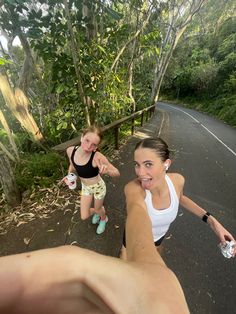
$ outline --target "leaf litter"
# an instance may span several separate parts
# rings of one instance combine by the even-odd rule
[[[0,235],[6,234],[10,228],[18,227],[31,221],[37,219],[46,219],[50,218],[53,212],[60,210],[65,214],[69,212],[77,213],[80,206],[80,193],[73,193],[65,187],[60,186],[56,185],[56,184],[49,188],[35,188],[31,193],[27,192],[23,193],[23,199],[21,205],[4,212],[5,211],[0,211]],[[31,240],[31,239],[25,238],[24,241],[27,246]]]

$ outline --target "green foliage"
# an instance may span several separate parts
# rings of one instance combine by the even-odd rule
[[[224,92],[227,93],[236,94],[236,70],[234,73],[229,76],[229,80],[228,78],[224,83]]]
[[[16,180],[19,187],[22,192],[26,190],[31,189],[36,186],[44,187],[48,187],[51,185],[56,183],[56,181],[63,177],[63,173],[68,166],[67,160],[54,152],[50,152],[46,154],[43,152],[40,153],[30,154],[25,154],[21,159],[21,163],[17,166],[15,170]]]
[[[202,21],[196,19],[194,24],[195,30],[191,29],[186,39],[183,38],[174,54],[174,57],[169,66],[162,88],[162,94],[166,95],[170,98],[176,98],[180,101],[183,101],[192,107],[203,111],[213,115],[221,119],[234,126],[235,126],[235,115],[236,69],[236,55],[235,51],[236,33],[236,21],[235,17],[230,17],[231,12],[230,7],[219,6],[212,11],[210,8],[203,14],[204,18],[205,32],[201,33],[201,29]],[[223,8],[229,10],[224,16]],[[212,28],[212,24],[218,25],[218,28]],[[211,5],[216,6],[216,3],[211,2]],[[211,11],[211,15],[206,14]]]
[[[2,128],[0,128],[0,138],[2,143],[4,144],[8,144],[8,136],[6,131]]]
[[[231,125],[236,128],[236,95],[234,95],[234,96],[221,99],[222,107],[222,108],[217,115],[220,119]]]

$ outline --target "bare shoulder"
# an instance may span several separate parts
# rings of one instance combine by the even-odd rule
[[[106,163],[110,162],[108,160],[101,152],[97,151],[96,151],[94,155],[93,161],[94,165],[93,163],[94,166],[98,166],[102,164],[102,163]]]
[[[126,184],[124,188],[125,195],[127,196],[131,194],[133,195],[133,194],[137,195],[141,195],[141,196],[145,194],[145,192],[141,186],[138,180],[134,179],[136,180],[133,180]]]
[[[174,185],[179,187],[182,188],[183,188],[185,181],[185,180],[184,176],[178,173],[168,173],[169,178],[170,178]]]
[[[101,159],[102,158],[107,159],[101,152],[97,151],[96,151],[94,155],[94,159]]]
[[[75,146],[71,146],[67,148],[66,151],[68,157],[70,157],[74,148],[75,148]]]

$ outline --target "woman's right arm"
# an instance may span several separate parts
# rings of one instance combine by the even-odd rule
[[[145,192],[137,181],[131,181],[126,185],[124,190],[126,199],[127,216],[126,225],[126,237],[127,259],[130,261],[135,260],[141,261],[145,261],[148,255],[149,262],[152,255],[153,261],[160,258],[156,253],[156,250],[153,249],[154,245],[151,222],[147,212],[146,205],[144,201],[145,196]],[[127,238],[127,234],[132,235]],[[145,235],[142,233],[145,232]]]
[[[66,151],[69,161],[69,166],[68,173],[72,172],[76,173],[76,171],[71,161],[71,158],[72,152],[74,148],[74,146],[69,146],[71,147],[68,147]]]
[[[72,147],[68,147],[66,150],[67,155],[69,160],[69,164],[68,173],[76,173],[76,170],[73,165],[71,161],[71,155],[74,148],[74,146],[70,146]],[[66,177],[65,175],[59,183],[60,184],[64,182],[67,184],[67,174]]]

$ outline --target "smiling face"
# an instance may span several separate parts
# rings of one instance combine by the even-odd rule
[[[139,147],[141,148],[136,149],[134,153],[134,157],[135,171],[137,176],[140,181],[143,188],[148,190],[152,189],[156,187],[160,181],[160,179],[163,179],[166,173],[165,168],[166,163],[169,163],[169,160],[166,160],[164,163],[155,151],[149,148],[145,148]]]
[[[84,151],[89,153],[96,150],[100,142],[100,137],[95,133],[91,132],[87,132],[87,133],[81,136],[81,146]]]

